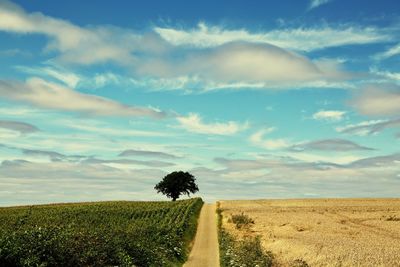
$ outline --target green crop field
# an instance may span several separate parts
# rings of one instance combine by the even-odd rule
[[[104,202],[44,205],[17,207],[0,208],[0,266],[146,266],[180,266],[187,258],[189,244],[192,240],[196,230],[197,220],[203,201],[199,198],[171,202]]]

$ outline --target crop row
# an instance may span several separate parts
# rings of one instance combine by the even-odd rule
[[[106,202],[67,204],[4,208],[0,208],[0,266],[145,266],[174,266],[179,265],[186,259],[188,246],[195,233],[198,215],[203,202],[200,198],[171,202]]]

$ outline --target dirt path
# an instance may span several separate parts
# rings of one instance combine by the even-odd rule
[[[219,249],[217,232],[216,211],[215,212],[216,206],[215,204],[204,204],[201,211],[196,235],[193,247],[188,260],[184,265],[184,267],[219,267]]]

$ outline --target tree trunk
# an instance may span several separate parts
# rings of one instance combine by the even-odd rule
[[[177,198],[175,197],[173,197],[172,201],[176,201]]]

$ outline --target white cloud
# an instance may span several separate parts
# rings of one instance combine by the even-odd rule
[[[384,52],[376,54],[374,57],[375,59],[380,60],[389,58],[394,56],[400,54],[400,44],[397,44]]]
[[[268,32],[252,33],[244,29],[239,29],[231,30],[216,26],[209,26],[204,23],[199,23],[197,28],[189,30],[157,27],[153,29],[164,39],[175,46],[190,46],[203,48],[208,47],[214,47],[233,42],[239,42],[262,43],[274,45],[283,48],[298,51],[310,51],[332,47],[348,45],[357,45],[375,43],[390,40],[392,37],[373,27],[368,27],[362,28],[358,26],[343,26],[335,27],[323,26],[316,28],[293,28],[274,30]]]
[[[269,140],[264,140],[261,142],[260,143],[261,146],[267,149],[271,149],[272,150],[286,148],[290,145],[286,139],[267,139]]]
[[[264,148],[270,150],[274,150],[287,148],[291,146],[293,144],[291,144],[285,139],[280,138],[278,139],[264,139],[264,136],[269,134],[276,130],[276,128],[275,127],[271,127],[269,128],[263,129],[258,131],[252,135],[250,136],[249,140],[253,145]]]
[[[200,23],[200,29],[188,32],[171,29],[155,28],[154,32],[138,34],[128,30],[109,26],[81,27],[64,20],[51,17],[38,13],[28,13],[16,5],[4,0],[0,5],[0,15],[4,18],[0,22],[0,30],[23,34],[42,34],[50,38],[46,49],[57,51],[56,59],[49,60],[63,66],[70,63],[87,65],[109,62],[118,64],[130,70],[133,78],[122,78],[109,73],[98,74],[91,80],[61,69],[45,67],[27,70],[59,80],[71,87],[75,87],[81,84],[92,84],[95,88],[103,86],[111,82],[138,85],[170,89],[184,88],[187,92],[205,88],[204,90],[227,88],[273,88],[326,87],[334,87],[353,75],[341,70],[341,63],[330,59],[312,60],[284,49],[309,51],[326,47],[350,44],[378,42],[390,38],[373,28],[362,29],[349,27],[337,30],[327,27],[320,29],[290,29],[258,34],[249,33],[245,30],[224,30],[217,27],[210,28]],[[190,42],[194,42],[195,49],[178,46]],[[206,46],[211,49],[202,49]]]
[[[206,85],[218,83],[223,84],[233,84],[240,83],[249,84],[260,83],[261,86],[267,87],[278,88],[284,86],[294,86],[320,80],[333,82],[349,78],[350,75],[341,71],[340,66],[336,61],[324,60],[312,61],[298,54],[284,50],[280,48],[266,44],[231,43],[209,50],[193,52],[181,57],[176,62],[168,60],[160,59],[149,60],[141,65],[138,69],[139,74],[146,76],[151,76],[161,78],[171,78],[185,76],[195,77],[201,84]]]
[[[328,3],[332,1],[333,0],[312,0],[310,1],[309,10],[316,8],[320,6]]]
[[[350,164],[355,161],[362,159],[363,157],[358,155],[347,153],[343,154],[331,153],[330,155],[326,155],[307,153],[295,153],[297,154],[292,153],[290,156],[294,159],[310,163],[323,162],[327,163],[328,162],[335,164],[341,164],[345,165]]]
[[[12,140],[20,137],[21,133],[18,132],[10,129],[0,128],[0,137],[3,143],[4,142],[10,140]]]
[[[120,77],[117,75],[113,73],[107,72],[108,73],[96,74],[94,78],[94,82],[95,88],[103,87],[104,86],[111,83],[117,84],[120,83]]]
[[[372,116],[391,115],[398,116],[400,113],[400,87],[396,86],[386,85],[373,85],[365,88],[357,95],[353,99],[350,104],[354,108],[360,113],[364,115],[374,115]]]
[[[223,123],[219,122],[209,123],[204,123],[202,119],[199,115],[191,112],[188,116],[180,116],[176,118],[180,124],[179,128],[180,127],[190,132],[198,133],[202,134],[221,135],[232,135],[244,130],[248,128],[248,123],[241,124],[237,122],[231,121]]]
[[[321,110],[313,114],[313,119],[318,120],[331,121],[338,122],[336,121],[341,121],[346,113],[345,111],[329,110]]]
[[[138,107],[125,105],[110,99],[93,95],[81,93],[55,83],[48,82],[39,78],[31,78],[24,83],[13,81],[0,81],[0,96],[15,101],[25,102],[38,107],[56,110],[78,112],[92,115],[113,116],[138,116],[163,117],[165,114],[154,109],[145,107]]]
[[[264,135],[267,135],[276,131],[278,129],[275,127],[268,127],[270,128],[266,128],[258,131],[254,134],[252,135],[250,139],[253,141],[257,141],[261,140]]]
[[[83,64],[87,64],[100,63],[110,61],[125,64],[133,60],[131,53],[132,47],[132,43],[138,39],[135,34],[128,32],[121,33],[117,28],[102,27],[92,28],[82,28],[71,23],[65,20],[53,18],[39,13],[28,13],[18,6],[8,1],[2,1],[0,4],[0,30],[25,34],[42,34],[47,36],[50,40],[47,46],[48,51],[54,50],[61,53],[58,59],[64,62]]]

